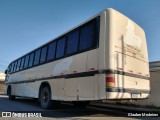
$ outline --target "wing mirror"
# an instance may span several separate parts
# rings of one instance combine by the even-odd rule
[[[5,70],[5,74],[9,73],[8,72],[8,70]]]

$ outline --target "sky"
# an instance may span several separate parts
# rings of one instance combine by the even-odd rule
[[[112,8],[122,13],[127,16],[134,21],[143,28],[146,34],[147,44],[149,56],[149,61],[160,61],[160,0],[0,0],[0,72],[4,72],[10,62],[32,50],[58,36],[81,23],[91,17],[103,10],[108,8]]]

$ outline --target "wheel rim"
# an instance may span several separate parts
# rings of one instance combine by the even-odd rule
[[[47,103],[49,99],[49,96],[47,92],[45,91],[44,90],[42,97],[42,99],[43,103]]]

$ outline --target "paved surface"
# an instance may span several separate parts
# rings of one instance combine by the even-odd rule
[[[92,101],[91,106],[96,106],[94,107],[98,106],[102,108],[116,109],[120,111],[133,112],[152,112],[159,113],[160,115],[160,108],[148,107],[139,106],[133,105],[121,104],[111,103],[113,104],[109,103],[105,102],[107,103],[102,102],[104,103],[97,103],[93,102]]]
[[[128,112],[114,109],[106,108],[95,106],[89,106],[86,108],[75,108],[73,105],[69,104],[63,103],[59,106],[55,108],[54,106],[52,109],[48,110],[41,109],[39,103],[36,101],[32,99],[22,98],[18,98],[14,101],[10,101],[7,96],[1,95],[0,96],[0,110],[1,112],[8,111],[15,111],[23,113],[29,112],[30,113],[41,113],[42,115],[47,117],[37,118],[16,118],[18,117],[12,118],[3,118],[3,120],[10,120],[8,119],[16,120],[21,119],[26,120],[24,119],[40,120],[44,119],[45,120],[55,119],[80,120],[91,120],[89,119],[98,120],[103,120],[110,119],[115,120],[119,119],[123,120],[128,119],[153,119],[151,118],[143,117],[145,118],[140,117],[136,118],[137,117],[128,117]]]

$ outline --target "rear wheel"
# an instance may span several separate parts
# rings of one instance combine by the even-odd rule
[[[7,92],[8,94],[9,100],[15,100],[15,96],[11,94],[13,93],[12,92],[11,87],[9,87]]]
[[[42,89],[40,96],[40,104],[42,108],[47,109],[51,107],[51,94],[50,90],[48,86],[47,86],[43,88]]]

